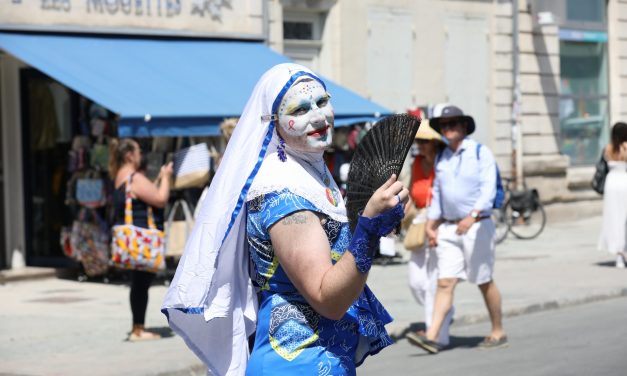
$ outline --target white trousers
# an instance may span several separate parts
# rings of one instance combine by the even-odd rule
[[[435,297],[437,289],[438,271],[437,263],[438,265],[437,254],[434,248],[426,247],[421,250],[412,252],[409,261],[409,286],[416,301],[424,307],[425,323],[427,328],[431,327]],[[445,346],[449,344],[449,329],[454,313],[454,307],[451,307],[442,325],[437,342]]]

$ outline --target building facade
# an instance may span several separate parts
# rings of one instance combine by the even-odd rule
[[[290,60],[265,46],[269,29],[269,1],[235,0],[13,0],[0,5],[0,117],[1,129],[0,210],[0,268],[28,266],[79,267],[71,247],[74,224],[88,222],[94,225],[90,231],[103,240],[113,220],[112,183],[108,175],[108,146],[113,137],[137,137],[144,151],[147,176],[156,176],[161,165],[186,146],[200,142],[206,143],[216,165],[225,144],[221,131],[224,120],[239,116],[260,76],[270,67]],[[335,112],[338,127],[366,121],[374,121],[388,110],[334,83],[327,83],[338,106]],[[307,57],[320,46],[295,43],[291,51]],[[176,193],[194,205],[200,193],[188,191]],[[94,247],[74,242],[83,254]]]
[[[557,220],[574,214],[599,213],[599,196],[589,189],[594,167],[608,138],[611,125],[627,118],[627,0],[519,0],[516,13],[511,0],[391,0],[296,1],[271,1],[270,46],[365,96],[398,112],[442,102],[454,103],[474,117],[478,125],[474,138],[491,147],[505,176],[512,176],[515,156],[527,186],[538,188],[541,198],[548,204],[549,220]],[[519,101],[514,101],[514,53],[513,40],[514,18],[517,13],[518,20]],[[512,129],[521,131],[517,140],[512,141]]]
[[[475,118],[478,126],[474,137],[494,151],[504,176],[515,174],[514,160],[528,186],[537,188],[542,199],[548,204],[549,220],[560,220],[568,214],[581,215],[600,211],[600,197],[589,188],[595,163],[608,139],[610,125],[627,117],[627,0],[518,0],[518,10],[514,9],[512,0],[182,0],[147,1],[62,0],[56,1],[13,0],[3,4],[0,14],[0,32],[148,35],[157,38],[206,38],[265,41],[268,46],[353,91],[396,112],[402,112],[443,102],[456,104]],[[0,48],[0,117],[2,124],[0,135],[0,243],[5,247],[0,254],[0,268],[10,267],[14,254],[23,255],[35,244],[33,228],[45,229],[44,220],[25,208],[46,207],[47,199],[34,194],[32,161],[24,157],[34,144],[24,139],[28,112],[24,110],[24,72],[33,67]],[[516,66],[518,70],[519,96],[514,95]],[[519,46],[517,55],[512,47],[516,38]],[[52,208],[38,211],[49,216]],[[513,38],[517,15],[517,37]]]

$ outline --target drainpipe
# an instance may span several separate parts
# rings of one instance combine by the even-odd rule
[[[269,46],[270,42],[269,37],[270,37],[269,32],[269,27],[270,29],[269,22],[270,22],[269,15],[269,9],[268,2],[271,0],[262,0],[262,20],[263,26],[262,24],[263,32],[262,30],[264,42],[265,46]]]
[[[512,177],[514,180],[514,187],[521,190],[523,181],[522,140],[522,131],[520,125],[521,99],[520,80],[519,41],[519,4],[518,0],[512,0],[512,48],[513,70],[513,88],[511,128],[512,160]]]

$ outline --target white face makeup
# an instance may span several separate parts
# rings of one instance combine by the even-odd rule
[[[316,80],[309,78],[305,78],[296,82],[286,93],[278,109],[278,121],[281,133],[286,143],[295,150],[310,152],[320,152],[330,145],[332,141],[334,114],[333,108],[329,100],[330,97],[321,84]]]

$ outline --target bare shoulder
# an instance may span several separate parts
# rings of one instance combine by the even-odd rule
[[[152,183],[144,174],[140,172],[136,172],[133,176],[132,183],[135,184],[144,184],[149,183],[147,184],[152,184]]]
[[[153,187],[153,183],[142,173],[139,172],[134,174],[132,179],[131,190],[135,193],[144,191]]]
[[[603,149],[603,155],[606,161],[608,161],[612,159],[612,154],[611,152],[612,146],[611,144],[607,144]]]
[[[620,149],[620,159],[624,161],[627,161],[627,141],[626,141],[622,143]]]

